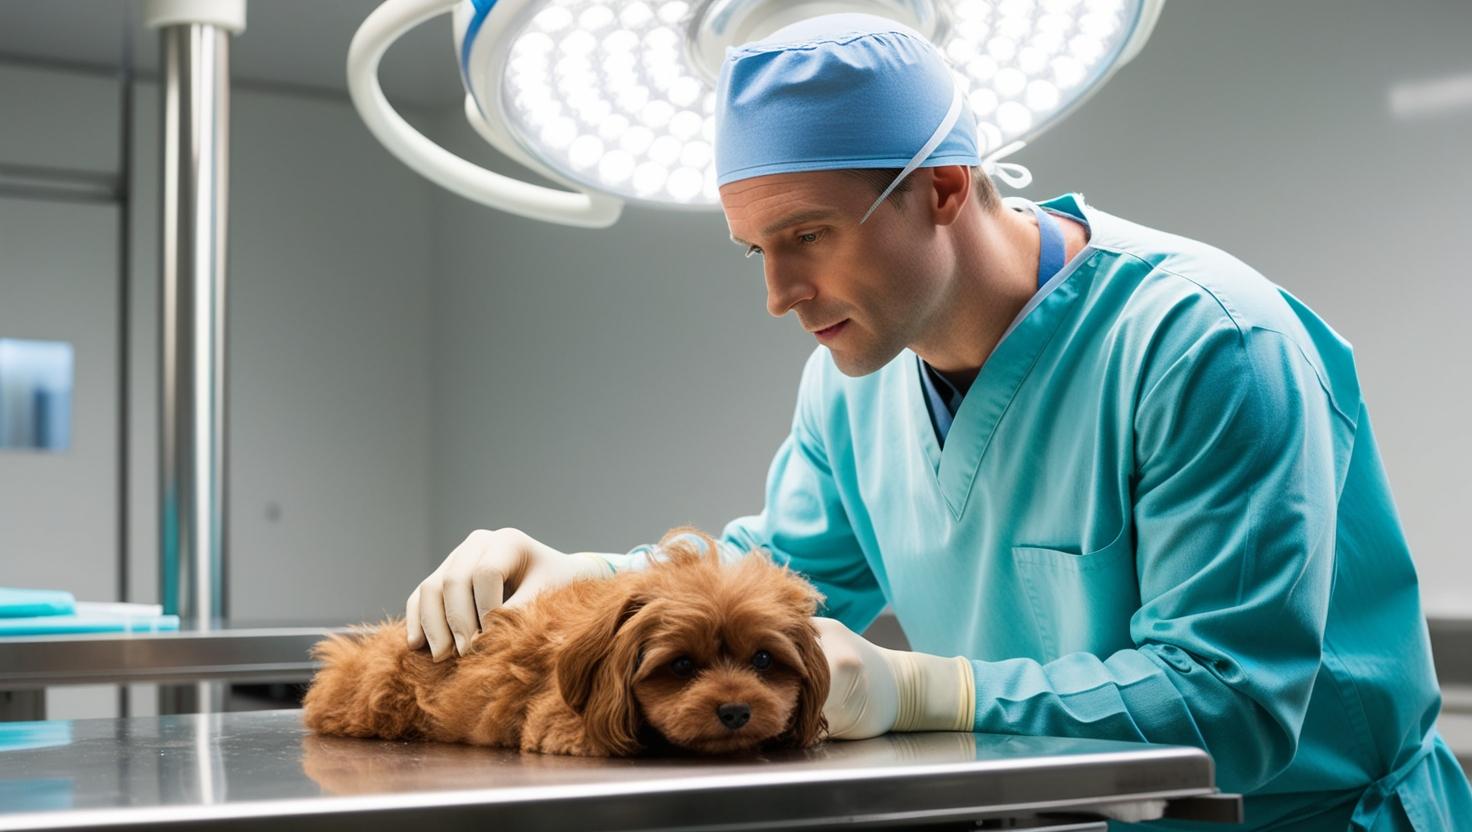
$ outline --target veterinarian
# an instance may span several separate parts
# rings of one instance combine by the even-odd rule
[[[916,32],[877,17],[839,14],[805,22],[728,53],[719,82],[716,151],[721,198],[733,241],[762,259],[771,315],[792,314],[820,342],[803,371],[791,433],[771,464],[764,512],[729,523],[722,538],[732,554],[762,545],[813,581],[828,599],[819,626],[835,680],[825,711],[835,738],[865,738],[891,731],[948,730],[1083,737],[1202,746],[1214,757],[1221,789],[1246,794],[1246,828],[1417,830],[1472,828],[1472,792],[1452,753],[1433,728],[1440,702],[1411,556],[1393,503],[1349,345],[1303,303],[1224,251],[1112,217],[1075,193],[1013,210],[980,168],[976,121],[938,52]],[[474,533],[408,599],[408,640],[442,658],[463,645],[508,583],[519,586],[509,605],[570,579],[643,566],[655,552],[565,555],[512,530]],[[890,604],[916,652],[882,649],[858,636]]]

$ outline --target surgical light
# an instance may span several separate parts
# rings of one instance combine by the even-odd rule
[[[576,226],[601,227],[615,223],[625,202],[677,209],[708,210],[719,206],[713,154],[715,86],[726,48],[761,38],[788,24],[813,16],[847,11],[883,15],[922,32],[946,55],[978,120],[979,147],[990,164],[998,161],[1062,119],[1139,51],[1150,34],[1164,0],[387,0],[362,24],[349,50],[348,79],[352,100],[370,130],[404,163],[437,183],[472,200],[524,216]],[[378,64],[391,43],[417,24],[444,12],[452,13],[455,52],[465,90],[464,113],[476,132],[503,153],[567,189],[546,188],[489,171],[446,151],[409,126],[386,101],[377,78]]]

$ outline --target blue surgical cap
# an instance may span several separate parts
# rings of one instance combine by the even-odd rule
[[[854,168],[905,168],[979,164],[976,122],[945,59],[929,41],[913,29],[881,17],[862,14],[832,14],[813,18],[783,28],[764,39],[727,50],[717,88],[715,155],[718,185],[769,174]]]

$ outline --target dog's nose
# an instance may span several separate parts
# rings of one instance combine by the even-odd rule
[[[729,729],[734,731],[742,727],[750,720],[750,706],[743,703],[727,703],[716,708],[719,719]]]

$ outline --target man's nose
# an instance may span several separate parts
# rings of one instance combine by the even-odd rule
[[[811,282],[797,275],[781,274],[769,257],[765,264],[765,275],[767,290],[767,309],[772,316],[781,317],[801,302],[811,299],[815,293]]]

